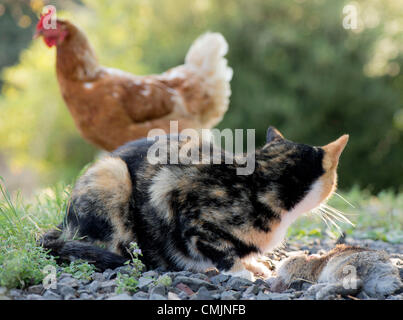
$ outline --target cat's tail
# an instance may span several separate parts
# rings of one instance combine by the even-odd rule
[[[109,268],[114,269],[125,264],[124,263],[128,260],[121,256],[86,242],[75,240],[64,240],[62,236],[62,232],[58,230],[52,230],[44,235],[39,241],[40,245],[49,251],[50,254],[55,257],[58,263],[67,262],[71,262],[77,260],[85,260],[92,264],[101,271],[103,271]]]

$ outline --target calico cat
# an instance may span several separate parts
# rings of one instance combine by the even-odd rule
[[[275,128],[270,127],[267,132],[267,143],[254,153],[255,169],[251,175],[237,175],[237,164],[150,164],[147,160],[147,150],[156,142],[144,139],[131,142],[119,148],[109,156],[96,162],[79,178],[73,190],[64,223],[57,230],[47,233],[42,239],[42,245],[61,260],[87,259],[100,269],[113,268],[123,264],[130,257],[127,249],[132,241],[137,242],[142,251],[143,261],[148,268],[160,267],[170,270],[183,270],[202,271],[210,267],[242,277],[250,278],[253,272],[267,275],[269,271],[262,265],[256,264],[252,258],[273,248],[282,241],[290,224],[303,213],[310,211],[328,199],[336,188],[337,175],[336,171],[340,155],[348,141],[348,135],[344,135],[335,141],[323,147],[314,147],[289,141]],[[179,144],[183,144],[187,139],[179,139]]]

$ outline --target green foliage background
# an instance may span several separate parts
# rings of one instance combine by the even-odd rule
[[[317,145],[324,145],[344,133],[350,133],[350,142],[342,157],[340,172],[340,187],[349,187],[355,184],[377,191],[386,188],[401,189],[403,168],[403,77],[400,71],[403,60],[402,32],[403,28],[402,2],[387,0],[361,0],[353,2],[359,10],[359,29],[346,31],[342,26],[345,1],[331,0],[196,0],[116,0],[112,2],[104,0],[83,0],[81,4],[58,10],[58,16],[70,19],[83,28],[97,51],[101,64],[139,74],[158,73],[183,62],[184,56],[195,37],[208,30],[221,32],[230,44],[229,63],[234,70],[230,108],[219,128],[256,128],[257,144],[264,144],[265,129],[270,125],[276,126],[291,140]],[[70,182],[85,164],[92,160],[97,150],[81,139],[60,96],[54,69],[54,49],[50,50],[39,40],[21,52],[19,63],[4,70],[2,76],[4,84],[0,98],[0,151],[7,154],[14,168],[30,167],[39,172],[43,183],[49,184],[59,180]]]

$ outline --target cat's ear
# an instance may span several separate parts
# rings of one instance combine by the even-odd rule
[[[341,154],[345,147],[349,139],[349,135],[345,134],[336,140],[322,147],[326,154],[326,158],[330,160],[329,166],[333,166],[337,165]]]
[[[283,135],[275,128],[271,126],[271,127],[268,128],[266,136],[266,143],[269,143],[275,140],[280,140],[284,139]]]

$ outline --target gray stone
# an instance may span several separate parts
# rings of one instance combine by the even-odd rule
[[[87,285],[92,282],[92,278],[89,279],[87,278],[83,279],[80,279],[79,281],[80,287],[86,286]]]
[[[190,277],[195,278],[205,281],[209,280],[208,279],[208,276],[205,274],[200,273],[196,273],[194,274]]]
[[[163,275],[167,275],[171,277],[173,279],[178,276],[189,276],[189,277],[193,276],[193,273],[191,271],[183,270],[182,271],[174,272],[168,272],[161,274]]]
[[[126,293],[121,293],[123,294],[119,294],[108,298],[107,300],[132,300],[132,297]]]
[[[140,291],[140,292],[135,293],[132,298],[134,300],[148,300],[149,298],[149,294],[148,294],[144,292]]]
[[[236,300],[240,299],[241,295],[241,293],[233,290],[229,290],[227,291],[223,291],[225,292],[221,293],[221,300]]]
[[[26,297],[27,300],[44,300],[45,298],[40,295],[36,294],[28,294]]]
[[[260,291],[256,298],[258,299],[256,300],[290,300],[293,295],[294,294],[286,293],[281,293],[271,292],[265,291],[267,292]]]
[[[181,300],[177,293],[172,292],[170,291],[167,296],[168,298],[168,300]]]
[[[213,294],[214,292],[208,290],[204,286],[200,288],[195,294],[191,296],[191,300],[214,300]]]
[[[257,296],[256,299],[259,300],[272,300],[270,296],[271,295],[266,294],[261,291],[260,291]]]
[[[103,277],[104,276],[106,280],[111,280],[116,278],[117,274],[118,273],[114,270],[110,269],[106,269],[103,273]]]
[[[57,285],[61,285],[68,286],[75,288],[78,288],[79,286],[79,282],[78,280],[71,277],[72,276],[68,277],[67,276],[65,277],[60,277],[58,281],[57,280]]]
[[[308,290],[313,284],[308,282],[304,282],[302,285],[301,290],[304,291]]]
[[[293,294],[287,293],[269,293],[268,295],[270,298],[270,300],[290,300],[291,296],[293,296]]]
[[[213,284],[206,281],[200,279],[187,277],[183,276],[177,276],[173,282],[172,286],[175,287],[177,284],[182,283],[188,286],[191,290],[196,291],[198,291],[200,287],[205,286],[208,290],[212,290],[217,289],[217,286]]]
[[[176,293],[178,296],[180,292],[181,292],[183,291],[175,287],[168,287],[167,290],[171,292]]]
[[[80,295],[80,300],[94,300],[94,296],[89,294],[85,292],[81,294]]]
[[[237,277],[233,277],[227,282],[226,286],[237,291],[245,291],[249,286],[253,285],[253,282],[243,278]]]
[[[221,292],[217,292],[217,293],[212,294],[212,298],[215,300],[217,300],[221,299]]]
[[[292,288],[290,288],[286,290],[282,293],[292,293],[293,294],[296,290]]]
[[[167,300],[167,297],[157,294],[151,294],[150,296],[150,300]]]
[[[0,295],[2,295],[6,294],[7,290],[7,288],[5,287],[0,287]]]
[[[28,293],[33,294],[38,294],[40,295],[44,290],[44,288],[42,284],[37,285],[31,286],[27,289],[27,291]]]
[[[102,282],[100,286],[100,291],[104,293],[110,293],[114,292],[114,291],[117,286],[115,280],[111,280],[103,282]]]
[[[248,295],[257,295],[259,291],[259,287],[256,285],[251,285],[253,286],[249,286],[244,292],[245,296]]]
[[[18,289],[11,289],[8,293],[9,296],[14,297],[18,297],[22,295],[22,290]]]
[[[393,291],[393,295],[398,295],[403,293],[403,284],[401,287],[396,290],[395,291],[394,293]]]
[[[299,296],[298,300],[315,300],[315,296],[314,295],[310,295],[310,294],[304,293],[300,298]]]
[[[220,285],[222,283],[227,281],[230,277],[230,276],[223,274],[218,274],[218,275],[211,277],[210,280],[213,284]]]
[[[130,275],[131,273],[132,275],[133,269],[131,266],[122,266],[120,267],[119,267],[114,270],[116,274],[118,273]]]
[[[166,286],[162,285],[158,285],[156,286],[152,288],[151,288],[150,292],[151,296],[153,294],[158,294],[164,296],[166,296],[167,292],[167,290]]]
[[[362,291],[358,293],[356,297],[359,299],[363,300],[367,300],[372,298],[370,297],[363,291]]]
[[[79,295],[83,293],[85,293],[90,294],[91,292],[86,289],[80,289],[82,290],[77,290],[77,294],[79,294]],[[93,294],[95,294],[94,292]]]
[[[154,281],[154,279],[145,277],[143,277],[143,276],[139,278],[137,287],[142,291],[148,291],[150,287],[150,286]]]
[[[157,278],[159,274],[157,274],[159,273],[153,270],[151,270],[146,272],[145,272],[140,276],[144,277]]]
[[[178,296],[180,299],[181,300],[185,300],[189,299],[189,296],[183,291],[181,291],[178,295]]]
[[[271,282],[276,278],[272,277],[270,278],[269,278],[265,281],[261,279],[260,278],[255,280],[254,284],[260,287],[269,289],[271,286]]]
[[[92,279],[96,281],[101,281],[99,282],[105,281],[105,277],[104,277],[103,273],[95,272],[92,275]]]
[[[46,290],[44,294],[43,293],[43,298],[46,300],[60,300],[63,298],[60,295],[50,290]]]
[[[95,280],[91,282],[88,287],[89,292],[94,293],[96,293],[100,287],[101,283],[99,281]]]
[[[291,283],[289,286],[290,289],[300,290],[304,290],[302,289],[304,284],[307,283],[306,281],[302,280],[296,280],[292,282]]]
[[[181,273],[183,272],[164,272],[166,273],[162,273],[161,276],[169,276],[172,280],[179,275],[183,275]]]
[[[59,280],[61,280],[65,278],[72,278],[72,274],[68,273],[61,273],[59,277]]]
[[[66,296],[75,296],[76,294],[76,290],[73,288],[69,286],[63,285],[58,285],[58,287],[57,289],[60,294],[66,298]]]

